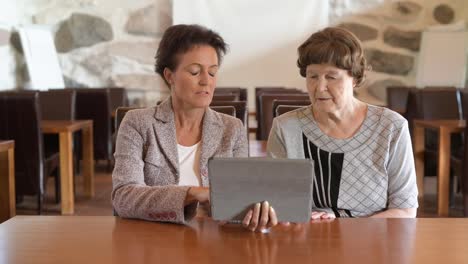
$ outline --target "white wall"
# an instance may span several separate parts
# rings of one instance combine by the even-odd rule
[[[305,90],[305,81],[300,75],[296,65],[297,55],[297,47],[314,32],[328,25],[328,4],[324,1],[297,0],[285,5],[283,0],[242,0],[226,2],[214,1],[197,1],[173,0],[173,24],[201,24],[218,32],[230,46],[230,51],[226,56],[219,73],[218,86],[236,86],[249,88],[249,98],[254,98],[254,88],[261,86],[279,86],[299,88]],[[249,100],[249,108],[254,110],[254,100]]]

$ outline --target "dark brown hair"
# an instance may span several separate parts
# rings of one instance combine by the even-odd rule
[[[190,25],[180,24],[169,27],[164,33],[161,40],[155,57],[156,61],[155,66],[155,72],[159,74],[163,78],[167,85],[169,85],[164,77],[164,69],[168,68],[173,71],[177,68],[178,63],[177,56],[186,52],[193,48],[194,46],[203,45],[208,45],[214,48],[216,51],[218,59],[218,63],[220,66],[223,57],[227,50],[227,45],[219,34],[211,30],[199,25]]]
[[[362,84],[365,78],[366,70],[370,70],[366,61],[361,43],[355,35],[346,29],[337,27],[328,27],[313,34],[302,44],[298,48],[298,55],[297,66],[299,67],[301,76],[306,77],[306,69],[309,64],[329,64],[341,69],[347,70],[350,76],[352,76],[356,81],[356,87]]]

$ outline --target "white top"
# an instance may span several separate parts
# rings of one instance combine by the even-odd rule
[[[179,186],[200,186],[200,170],[199,165],[200,167],[200,141],[194,145],[188,147],[177,144],[179,163],[180,175]]]

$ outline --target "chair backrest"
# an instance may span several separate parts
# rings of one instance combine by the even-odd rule
[[[411,136],[413,132],[413,120],[415,119],[419,119],[421,118],[420,107],[420,97],[419,90],[421,90],[417,88],[413,88],[409,90],[406,109],[405,118],[407,119],[409,127],[410,132]]]
[[[210,105],[211,106],[231,106],[235,107],[236,112],[235,116],[241,120],[246,128],[248,128],[248,109],[247,102],[245,101],[212,101]]]
[[[468,127],[466,127],[464,131],[464,143],[462,165],[461,185],[464,199],[464,207],[465,217],[468,217]],[[466,92],[461,92],[462,105],[464,117],[465,120],[468,120],[468,93]]]
[[[287,87],[255,87],[255,106],[256,120],[258,121],[260,117],[259,115],[260,111],[260,107],[259,96],[261,93],[276,93],[287,92],[296,91],[296,90],[285,88]]]
[[[416,87],[394,86],[389,86],[391,87],[387,87],[386,91],[387,95],[387,105],[389,109],[405,114],[407,110],[408,100],[408,98],[410,90],[415,88]]]
[[[128,111],[136,109],[141,109],[138,107],[119,107],[116,109],[115,122],[115,130],[118,134],[118,130],[123,119],[125,115]]]
[[[293,106],[294,109],[298,109],[296,108],[301,107],[306,106],[311,104],[310,99],[306,100],[280,100],[277,99],[273,100],[273,116],[276,117],[284,113],[283,111],[288,108],[285,106]],[[279,113],[278,111],[278,107],[282,105],[284,110],[281,110]],[[290,111],[285,111],[288,112]]]
[[[97,89],[76,89],[76,107],[75,111],[77,120],[89,119],[93,120],[94,150],[94,155],[95,159],[99,159],[110,160],[112,155],[111,119],[109,91],[106,89],[95,88]]]
[[[260,93],[266,92],[279,93],[285,91],[296,90],[294,89],[290,89],[283,86],[272,86],[270,87],[255,87],[255,95],[256,99],[258,97]]]
[[[39,92],[39,96],[41,105],[41,115],[44,120],[75,120],[75,109],[76,95],[75,90],[71,89],[52,89],[54,90],[43,91]]]
[[[239,100],[239,96],[238,94],[234,94],[230,93],[232,94],[214,94],[212,100],[215,101],[235,101]]]
[[[111,113],[115,111],[119,107],[124,106],[128,106],[128,99],[127,92],[125,88],[117,87],[110,87],[112,88],[108,88],[109,94],[110,103],[110,107]]]
[[[431,120],[438,119],[463,119],[461,95],[459,90],[453,87],[448,87],[444,88],[440,87],[429,87],[420,90],[420,107],[421,114],[423,119]]]
[[[279,105],[276,107],[275,116],[275,117],[294,110],[304,107],[304,105]]]
[[[244,101],[248,102],[248,92],[247,88],[239,88],[240,90],[239,97],[239,101]]]
[[[44,192],[44,156],[42,136],[40,126],[41,116],[39,102],[39,96],[37,92],[14,92],[10,93],[0,93],[0,139],[8,139],[15,140],[15,182],[17,195],[34,195],[38,194],[42,195]]]
[[[409,121],[408,122],[411,134],[412,133],[413,127],[413,119],[425,119],[429,120],[440,119],[461,119],[463,111],[461,104],[461,96],[460,91],[454,88],[425,88],[423,89],[413,88],[409,90],[408,99],[405,118]]]
[[[210,106],[211,109],[217,112],[229,115],[235,117],[236,117],[236,110],[234,106]]]
[[[238,94],[239,99],[237,100],[242,101],[248,101],[248,97],[247,88],[237,87],[217,87],[215,90],[215,94],[218,93],[223,93],[230,92],[236,94]]]
[[[308,100],[309,98],[308,94],[303,93],[289,94],[275,94],[265,93],[259,95],[260,109],[257,131],[257,140],[267,140],[272,125],[273,117],[273,102],[275,99],[288,100]]]

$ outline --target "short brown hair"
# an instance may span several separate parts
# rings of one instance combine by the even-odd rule
[[[155,58],[156,59],[155,66],[155,72],[159,74],[168,85],[169,85],[164,77],[164,69],[167,68],[174,71],[178,66],[177,56],[186,52],[198,45],[208,45],[212,47],[216,50],[219,65],[221,64],[222,58],[227,51],[227,45],[219,34],[211,30],[199,25],[190,25],[180,24],[169,27],[164,33],[160,42]]]
[[[328,27],[313,34],[302,44],[298,48],[298,55],[297,66],[299,67],[301,76],[306,77],[306,69],[309,64],[329,64],[341,69],[347,70],[350,75],[356,80],[356,85],[358,86],[362,84],[365,78],[365,72],[370,69],[367,65],[362,46],[360,40],[352,33],[344,28],[334,27]]]

